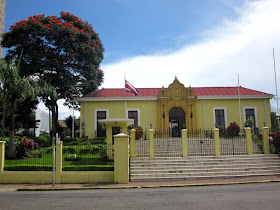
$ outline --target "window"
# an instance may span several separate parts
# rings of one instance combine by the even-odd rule
[[[253,108],[245,108],[245,123],[246,121],[247,120],[249,119],[253,120],[254,124],[253,126],[255,126],[252,128],[256,128],[256,124],[255,109]]]
[[[216,126],[217,127],[221,127],[225,128],[224,112],[224,110],[222,109],[219,109],[215,110],[215,116],[216,124],[215,122]]]
[[[129,119],[133,119],[134,121],[134,127],[137,127],[138,125],[138,112],[136,111],[128,111],[128,117]]]
[[[134,127],[140,126],[140,109],[127,109],[127,111],[126,115],[128,119],[133,119],[134,121]]]
[[[224,107],[214,107],[213,110],[214,127],[215,128],[226,128],[227,124],[227,117],[226,108]]]
[[[94,122],[95,137],[102,137],[106,136],[106,130],[104,126],[102,126],[99,122],[98,124],[98,120],[105,119],[109,118],[108,117],[108,110],[106,109],[98,109],[100,110],[95,110],[94,120],[95,124]]]

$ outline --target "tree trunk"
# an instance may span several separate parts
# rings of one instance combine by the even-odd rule
[[[4,138],[5,136],[5,122],[6,116],[5,118],[6,113],[5,108],[6,104],[5,101],[5,97],[3,100],[3,105],[2,103],[3,108],[2,109],[2,117],[1,132],[1,137]]]
[[[16,102],[12,101],[11,106],[11,116],[9,132],[9,141],[7,153],[7,158],[10,159],[15,159],[16,157],[16,150],[14,134],[14,103]]]

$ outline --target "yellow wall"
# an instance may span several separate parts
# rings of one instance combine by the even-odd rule
[[[227,117],[227,127],[231,122],[235,122],[240,125],[239,104],[238,99],[222,99],[218,100],[212,99],[204,99],[205,121],[205,129],[214,128],[213,107],[226,107]],[[267,127],[271,127],[270,110],[270,104],[269,99],[241,99],[241,126],[243,129],[245,123],[244,118],[244,107],[256,107],[256,111],[255,115],[257,118],[258,124],[258,128],[264,127],[264,122],[266,121],[265,116],[265,108],[264,104],[266,101]],[[198,127],[203,129],[203,100],[197,100],[197,105]]]
[[[124,101],[92,101],[90,102],[86,102],[86,134],[91,138],[95,137],[94,136],[94,115],[95,109],[109,109],[109,119],[114,118],[125,118],[125,108]],[[213,107],[226,107],[227,115],[227,127],[232,121],[240,124],[239,115],[239,103],[238,99],[204,99],[205,121],[205,129],[209,129],[214,128]],[[244,125],[244,107],[256,107],[257,111],[256,115],[258,123],[257,123],[259,128],[264,126],[265,118],[265,109],[264,102],[266,103],[267,123],[266,127],[271,127],[270,110],[270,103],[269,99],[241,99],[241,127],[245,126]],[[145,130],[149,130],[149,118],[148,114],[149,106],[149,101],[127,101],[127,109],[140,109],[140,126]],[[204,129],[203,118],[203,99],[196,99],[196,111],[193,116],[197,121],[197,128]],[[150,101],[150,113],[151,115],[150,120],[153,129],[158,129],[158,104],[157,100],[152,100],[154,101]],[[81,102],[81,124],[84,120],[84,104],[85,102]]]
[[[114,172],[112,171],[63,171],[61,175],[61,183],[113,183],[114,181]],[[52,183],[52,172],[50,171],[4,171],[0,176],[0,183],[24,183],[43,184],[47,184]]]
[[[86,127],[86,135],[90,136],[88,137],[93,139],[94,135],[94,114],[96,109],[108,109],[109,111],[107,118],[111,119],[114,118],[126,118],[125,111],[125,106],[124,101],[106,101],[102,102],[98,101],[93,101],[95,102],[86,102],[86,121],[85,119]],[[140,125],[144,130],[148,130],[149,128],[149,118],[148,114],[149,106],[149,102],[147,101],[127,101],[127,109],[140,109]],[[150,106],[151,120],[152,128],[157,127],[157,101],[150,101]],[[85,102],[81,102],[81,119],[80,123],[84,122],[84,112]],[[82,135],[82,126],[80,126],[80,132]]]

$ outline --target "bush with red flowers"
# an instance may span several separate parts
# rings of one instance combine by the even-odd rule
[[[142,128],[141,127],[137,127],[133,129],[137,130],[136,131],[135,134],[135,138],[138,139],[142,138],[144,133],[143,132]]]
[[[233,136],[231,137],[238,136],[239,132],[240,132],[240,128],[238,124],[235,122],[234,122],[230,123],[231,124],[227,127],[227,131],[228,135]]]
[[[17,157],[20,158],[27,157],[27,152],[30,150],[34,149],[34,145],[32,141],[29,139],[25,138],[18,143],[20,144],[17,144]]]

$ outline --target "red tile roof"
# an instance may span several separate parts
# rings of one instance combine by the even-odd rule
[[[238,87],[193,87],[194,92],[195,91],[196,96],[237,96],[238,94]],[[98,90],[88,94],[84,95],[84,97],[125,97],[125,93],[124,88],[114,88],[106,89],[108,88]],[[139,92],[139,93],[136,97],[155,97],[159,94],[158,93],[161,88],[137,88]],[[269,94],[262,92],[242,87],[240,87],[240,95],[243,96],[271,96],[271,94]],[[126,93],[126,97],[135,97],[135,96],[130,93]]]

